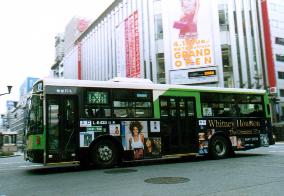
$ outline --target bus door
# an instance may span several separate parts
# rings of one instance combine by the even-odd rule
[[[160,104],[161,126],[161,131],[163,147],[163,153],[166,154],[187,153],[192,152],[196,152],[197,150],[196,122],[195,97],[160,97]]]
[[[69,162],[78,160],[78,148],[79,144],[78,128],[78,115],[77,98],[76,96],[48,95],[47,98],[47,126],[46,133],[47,137],[46,154],[46,159],[45,163]]]

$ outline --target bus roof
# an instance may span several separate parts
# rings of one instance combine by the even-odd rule
[[[233,93],[231,92],[238,93],[248,93],[265,94],[266,92],[265,90],[255,89],[233,88],[212,87],[202,86],[190,85],[192,86],[186,85],[160,84],[153,84],[150,80],[146,79],[128,78],[124,78],[120,79],[116,78],[111,80],[105,81],[86,80],[68,79],[43,78],[43,79],[37,81],[36,83],[43,81],[43,85],[54,86],[64,86],[85,87],[89,87],[112,88],[128,88],[132,89],[165,90],[173,89],[180,90],[185,90],[205,92],[222,92]]]

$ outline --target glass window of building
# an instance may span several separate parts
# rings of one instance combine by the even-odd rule
[[[164,53],[158,53],[157,56],[157,79],[158,83],[163,84],[165,84],[166,83],[165,78],[165,68],[164,57]]]
[[[284,89],[280,89],[279,91],[280,95],[280,97],[284,97]]]
[[[283,62],[284,62],[284,55],[280,54],[282,55],[278,54],[276,54],[276,61]]]
[[[275,43],[280,45],[284,45],[284,38],[276,37],[275,39]]]
[[[154,16],[155,32],[155,39],[158,40],[163,39],[163,32],[162,19],[162,15],[160,14],[158,14]]]
[[[232,66],[231,53],[231,49],[229,45],[222,45],[222,59],[223,63],[224,77],[224,86],[227,87],[232,87],[234,86],[233,71]]]
[[[284,72],[278,72],[278,78],[280,79],[284,79]]]
[[[220,30],[223,31],[229,31],[228,13],[228,8],[227,4],[222,4],[220,5],[219,6],[219,20]]]

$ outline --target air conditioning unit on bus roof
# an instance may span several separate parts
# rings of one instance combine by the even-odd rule
[[[115,78],[108,80],[114,82],[118,82],[133,83],[142,83],[153,84],[153,82],[152,81],[148,79],[134,78],[119,77],[115,77]]]

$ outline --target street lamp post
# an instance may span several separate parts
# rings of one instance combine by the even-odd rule
[[[12,86],[7,86],[8,92],[6,93],[0,94],[0,96],[8,94],[12,93],[11,92]]]

